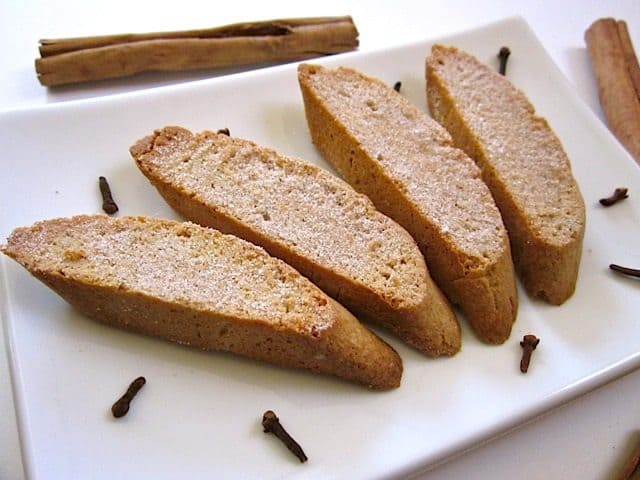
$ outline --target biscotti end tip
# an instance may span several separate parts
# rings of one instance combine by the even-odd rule
[[[298,74],[301,75],[312,75],[316,73],[319,69],[322,69],[322,67],[318,65],[314,64],[307,63],[303,63],[298,66]]]

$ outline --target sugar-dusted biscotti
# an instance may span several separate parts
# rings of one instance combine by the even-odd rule
[[[224,350],[286,367],[300,368],[333,375],[377,389],[387,389],[399,386],[402,372],[402,361],[393,349],[364,327],[348,312],[287,264],[270,256],[262,249],[235,237],[193,224],[143,217],[111,218],[103,214],[50,220],[14,230],[2,250],[86,316],[110,325],[207,350]]]
[[[394,90],[380,81],[348,68],[327,69],[320,66],[304,64],[297,69],[304,101],[307,120],[313,141],[326,160],[330,162],[355,189],[368,195],[379,209],[405,227],[417,242],[425,256],[429,270],[436,282],[453,302],[459,305],[478,336],[489,343],[502,343],[508,338],[517,312],[517,295],[508,238],[498,210],[473,161],[453,145],[449,134],[436,122]]]
[[[428,104],[432,114],[451,134],[456,144],[475,160],[482,172],[482,177],[491,190],[508,230],[515,264],[524,285],[530,295],[542,298],[553,304],[561,304],[572,295],[575,289],[585,228],[585,207],[579,188],[573,176],[569,160],[559,140],[544,118],[539,117],[523,92],[514,87],[509,80],[471,55],[457,49],[437,45],[432,48],[426,67]]]
[[[330,173],[304,161],[284,156],[248,141],[213,132],[192,133],[181,127],[166,127],[139,141],[130,150],[140,169],[175,210],[191,221],[236,235],[263,247],[272,255],[284,260],[361,318],[385,327],[410,345],[431,356],[452,355],[460,349],[459,325],[447,300],[431,280],[422,256],[414,241],[404,229],[376,210],[370,200]]]

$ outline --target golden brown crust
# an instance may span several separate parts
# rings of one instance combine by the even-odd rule
[[[524,286],[530,295],[540,297],[553,304],[561,304],[573,294],[577,278],[585,226],[584,202],[571,171],[569,161],[560,142],[544,119],[536,116],[534,109],[522,92],[513,87],[509,81],[471,56],[456,49],[436,45],[427,61],[427,97],[431,113],[451,134],[457,146],[474,159],[481,169],[484,181],[488,185],[501,212],[509,233],[513,257]]]
[[[194,225],[149,218],[122,217],[117,219],[99,215],[53,220],[14,230],[2,252],[14,259],[85,315],[106,324],[207,350],[227,351],[286,367],[300,368],[333,375],[377,389],[398,388],[402,372],[402,362],[394,350],[365,328],[350,314],[287,265],[242,240]],[[239,280],[244,273],[252,275],[254,285],[280,282],[289,295],[274,294],[270,299],[268,286],[253,299],[250,292],[242,290],[242,282],[220,282],[221,271]],[[197,251],[207,258],[195,273],[184,258],[184,251]],[[135,259],[154,258],[152,270],[132,269]],[[196,276],[195,287],[184,280]],[[211,292],[199,292],[209,284]],[[242,299],[239,306],[234,304],[234,298]],[[145,233],[154,240],[146,243]],[[216,268],[226,262],[222,271]]]
[[[460,350],[460,330],[450,305],[431,280],[419,250],[405,230],[375,210],[368,199],[357,194],[346,184],[315,166],[283,156],[247,141],[209,132],[194,134],[179,127],[166,127],[137,142],[130,150],[139,167],[173,209],[189,220],[233,234],[263,247],[272,255],[288,263],[361,318],[386,328],[411,346],[430,356],[453,355]],[[314,212],[321,208],[336,209],[339,202],[342,208],[330,215],[333,221],[340,222],[344,212],[344,235],[350,235],[352,240],[341,243],[347,250],[347,264],[334,263],[325,253],[337,255],[337,251],[324,252],[328,237],[319,245],[307,244],[302,236],[315,236],[320,229],[319,221],[314,221]],[[255,182],[245,172],[263,162],[268,163],[270,171],[282,169],[286,177],[294,177],[297,186],[305,185],[309,187],[301,197],[295,197],[282,181],[269,184],[272,197],[264,204],[270,208],[268,225],[252,220],[255,211],[261,211],[260,184],[265,176],[258,174]],[[371,244],[377,244],[375,262],[384,263],[404,262],[404,271],[397,265],[390,273],[399,277],[399,286],[389,289],[381,284],[387,280],[372,275],[372,261],[366,259],[367,252],[357,250],[354,236],[371,235]],[[214,182],[219,187],[237,176],[242,178],[242,191],[229,190],[233,203],[227,195],[217,196],[207,192],[208,182]],[[372,231],[360,232],[354,222],[363,215],[374,225],[384,225],[384,234]],[[338,202],[321,206],[319,200],[312,195],[312,185],[322,185],[324,197],[336,196]],[[300,210],[305,212],[303,222],[298,222],[293,233],[289,228]],[[213,172],[233,169],[233,176],[213,177]],[[199,172],[195,164],[200,161],[205,163],[206,171]],[[250,206],[240,196],[252,193]],[[350,268],[349,262],[357,265],[357,276]],[[188,161],[191,169],[183,171],[183,161]],[[284,211],[277,212],[279,202],[285,205]],[[197,154],[206,150],[201,160]],[[233,160],[226,155],[233,151]],[[339,233],[327,230],[326,235]]]
[[[368,195],[379,209],[402,225],[415,239],[424,255],[433,278],[451,301],[461,306],[468,320],[480,338],[489,343],[502,343],[508,338],[517,312],[517,296],[508,240],[498,212],[488,191],[479,179],[477,168],[462,152],[450,146],[450,137],[442,128],[404,99],[378,81],[346,68],[329,71],[317,66],[304,64],[299,67],[299,80],[304,100],[307,120],[313,141],[326,160],[330,162],[355,189]],[[363,128],[357,133],[358,123],[348,124],[353,117],[366,117],[367,113],[358,111],[359,107],[341,110],[339,106],[328,105],[326,92],[323,96],[313,78],[316,74],[322,77],[318,83],[354,84],[353,90],[358,100],[374,98],[376,111],[385,114],[380,121],[372,120],[373,135]],[[446,230],[455,224],[457,232],[465,231],[465,223],[476,220],[466,213],[455,210],[458,203],[474,213],[485,212],[483,221],[473,225],[466,241]],[[415,144],[424,150],[414,153],[421,161],[418,168],[408,164],[403,168],[410,171],[409,179],[402,177],[404,154],[413,149]],[[415,138],[406,138],[406,145],[388,146],[404,135],[406,131],[419,131]],[[370,139],[374,135],[385,138],[384,155],[375,155],[376,139]],[[409,184],[413,178],[425,179],[417,194]],[[482,247],[478,247],[471,238],[483,228]],[[451,209],[442,215],[439,211],[444,203]],[[336,86],[335,90],[343,89],[342,96],[349,92],[347,86]],[[437,157],[439,166],[431,165],[430,155]],[[459,180],[460,188],[452,188]]]

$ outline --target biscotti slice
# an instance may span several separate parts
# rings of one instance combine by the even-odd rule
[[[303,63],[298,71],[309,127],[313,141],[326,160],[330,162],[355,189],[368,195],[379,209],[405,227],[417,242],[425,256],[429,270],[436,282],[454,303],[459,304],[478,336],[489,343],[502,343],[508,338],[517,312],[517,295],[508,240],[499,212],[473,161],[460,150],[453,147],[450,136],[441,126],[391,88],[380,81],[348,68],[328,69]]]
[[[139,141],[130,150],[140,169],[175,210],[191,221],[239,236],[263,247],[272,255],[284,260],[361,318],[385,327],[410,345],[431,356],[452,355],[460,349],[460,331],[455,315],[446,299],[432,281],[420,252],[410,235],[400,226],[376,210],[368,198],[355,192],[349,185],[323,169],[300,160],[284,156],[248,141],[213,132],[194,133],[179,127],[166,127]]]
[[[103,214],[50,220],[14,230],[2,250],[86,316],[107,324],[203,349],[227,351],[286,367],[304,368],[316,372],[334,375],[378,389],[399,387],[402,371],[401,360],[395,351],[362,325],[348,312],[287,264],[270,256],[262,249],[235,237],[193,224],[143,217],[111,218]]]
[[[490,189],[501,212],[510,237],[514,260],[522,282],[530,295],[542,298],[553,304],[561,304],[571,296],[575,289],[585,228],[585,207],[579,188],[572,174],[570,163],[559,140],[544,119],[535,115],[535,110],[523,93],[512,85],[510,81],[470,55],[457,49],[435,45],[427,62],[427,97],[431,113],[451,134],[456,144],[475,160],[482,172],[482,177]]]

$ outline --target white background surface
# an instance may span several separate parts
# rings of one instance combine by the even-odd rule
[[[235,22],[284,17],[352,14],[360,33],[361,51],[377,49],[456,31],[515,14],[523,16],[584,101],[601,117],[594,81],[583,39],[583,32],[593,20],[604,15],[626,19],[636,48],[640,48],[640,3],[636,0],[609,2],[581,1],[495,2],[370,2],[324,1],[318,4],[302,2],[199,2],[184,0],[178,3],[113,1],[102,3],[67,1],[50,2],[38,1],[12,2],[5,0],[0,5],[0,37],[4,47],[0,62],[0,110],[32,106],[78,98],[86,98],[150,87],[171,82],[205,78],[211,74],[201,72],[166,76],[153,75],[134,80],[119,80],[87,86],[69,87],[48,91],[38,84],[33,67],[38,39],[134,31],[156,31],[201,28]],[[471,452],[462,455],[431,471],[425,478],[444,479],[471,478],[614,478],[640,426],[640,413],[636,406],[640,390],[640,372],[636,372],[593,392]],[[5,351],[0,356],[0,479],[20,479],[22,472]],[[3,158],[4,173],[10,173],[11,162],[20,160]]]

